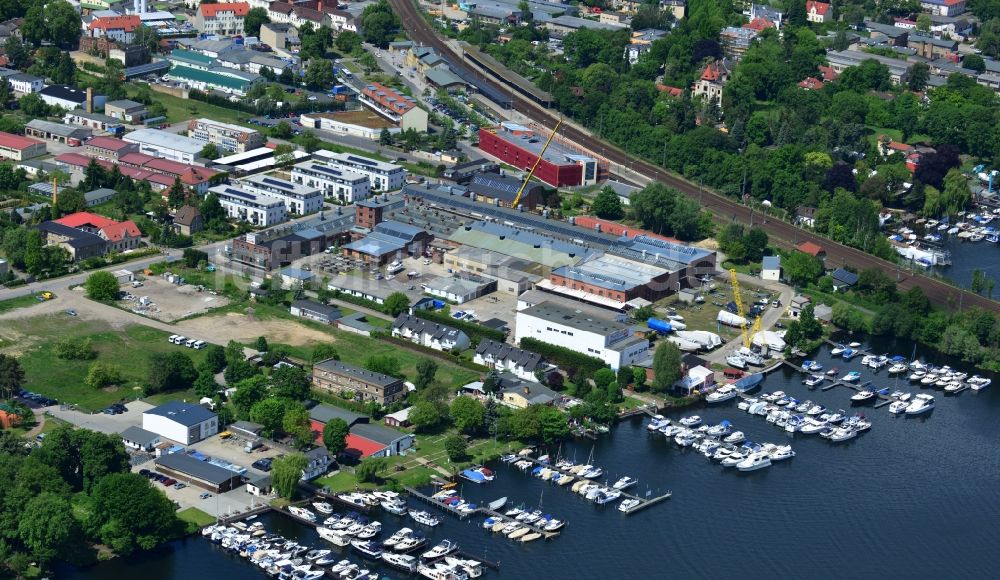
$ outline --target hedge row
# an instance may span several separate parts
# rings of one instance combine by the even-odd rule
[[[599,370],[607,366],[603,360],[574,351],[567,348],[554,345],[529,337],[523,337],[519,344],[520,348],[540,354],[547,361],[556,365],[575,378],[582,376],[588,379]]]
[[[440,311],[425,309],[418,309],[415,313],[416,316],[427,320],[455,328],[461,330],[468,336],[474,346],[478,345],[481,340],[485,338],[499,342],[504,342],[506,337],[502,331],[490,328],[474,323],[463,320],[455,319],[448,315]]]

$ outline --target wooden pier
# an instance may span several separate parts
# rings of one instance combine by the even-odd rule
[[[657,497],[644,500],[639,504],[624,511],[625,515],[631,515],[668,499],[672,496],[672,492],[669,491],[664,494]]]
[[[461,520],[471,515],[483,515],[502,518],[507,522],[511,519],[501,513],[485,507],[478,507],[474,510],[469,512],[465,512],[455,509],[450,506],[431,497],[411,487],[403,488],[413,497],[459,517]],[[542,534],[545,540],[559,535],[560,531],[547,531],[535,525],[521,522],[532,531]]]

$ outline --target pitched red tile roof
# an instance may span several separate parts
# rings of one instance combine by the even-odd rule
[[[140,167],[152,160],[156,159],[156,157],[137,152],[130,152],[119,157],[119,163]]]
[[[825,15],[829,10],[831,6],[829,3],[819,2],[812,0],[808,0],[806,3],[806,9],[807,13],[811,13],[815,8],[815,12],[820,15]]]
[[[109,241],[116,242],[122,240],[126,235],[130,237],[141,237],[141,232],[133,221],[129,220],[124,222],[117,222],[108,226],[100,228],[102,232]]]
[[[823,86],[823,82],[818,79],[814,77],[809,77],[798,83],[798,86],[805,89],[813,90],[817,90]]]
[[[822,75],[823,81],[827,82],[831,82],[837,79],[839,75],[832,67],[824,65],[820,65],[818,68]]]
[[[244,16],[248,13],[250,8],[248,3],[244,2],[231,2],[233,3],[210,4],[200,4],[198,9],[205,18],[215,18],[219,12],[233,12],[237,16]]]
[[[756,30],[757,32],[761,32],[766,29],[775,27],[775,24],[771,21],[761,17],[757,17],[752,20],[741,28]]]
[[[135,223],[130,220],[123,222],[118,222],[101,215],[88,212],[76,212],[53,221],[67,227],[78,228],[86,226],[92,227],[101,231],[109,241],[116,242],[121,240],[127,235],[133,237],[141,237],[141,232]]]
[[[389,110],[401,114],[413,109],[416,105],[409,97],[381,84],[376,82],[365,84],[362,93]]]
[[[664,92],[672,96],[677,97],[681,96],[683,93],[683,89],[666,85],[661,84],[657,84],[656,89],[661,92]]]
[[[701,80],[712,81],[712,82],[717,81],[727,72],[723,66],[718,61],[707,64],[701,76]]]
[[[90,29],[100,29],[105,30],[122,29],[128,32],[133,32],[141,23],[141,18],[137,15],[122,15],[120,16],[112,16],[95,18],[89,25]]]

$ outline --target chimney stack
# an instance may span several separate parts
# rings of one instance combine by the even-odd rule
[[[86,113],[93,113],[93,90],[90,86],[86,90]]]

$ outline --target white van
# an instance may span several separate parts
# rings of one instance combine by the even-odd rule
[[[187,340],[187,336],[179,335],[174,338],[173,342],[178,345],[182,345]]]
[[[175,334],[168,337],[168,342],[171,342],[169,343],[174,344],[179,336]]]
[[[193,348],[194,344],[198,341],[197,340],[192,338],[193,339],[189,339],[184,342],[184,345],[189,348]]]
[[[199,350],[204,348],[208,345],[207,344],[204,340],[199,340],[194,343],[193,347],[194,349]]]

